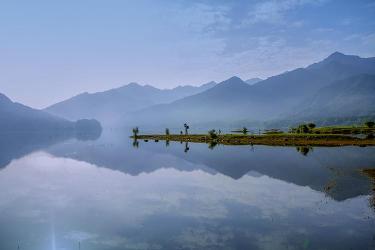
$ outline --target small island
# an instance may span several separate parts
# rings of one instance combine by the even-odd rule
[[[232,133],[222,134],[220,130],[217,131],[213,129],[206,134],[188,134],[189,126],[184,123],[184,131],[181,130],[179,134],[170,134],[169,129],[166,129],[164,134],[139,134],[139,128],[133,128],[133,136],[130,137],[136,140],[151,140],[160,141],[158,140],[185,142],[231,145],[258,145],[281,146],[325,146],[329,147],[344,146],[375,146],[375,141],[374,137],[375,129],[375,124],[371,121],[362,125],[342,126],[318,127],[313,123],[302,124],[296,127],[290,128],[287,132],[277,129],[273,129],[263,130],[262,133],[255,134],[245,127],[241,129],[232,131]]]

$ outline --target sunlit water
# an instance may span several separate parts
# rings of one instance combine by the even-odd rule
[[[375,210],[371,205],[374,185],[369,178],[360,172],[360,168],[375,168],[375,148],[362,148],[356,147],[297,149],[292,147],[240,146],[217,146],[210,149],[206,144],[190,144],[171,142],[168,147],[163,141],[138,142],[138,147],[134,147],[127,135],[112,131],[105,131],[101,138],[95,141],[79,141],[75,139],[31,136],[3,135],[0,145],[0,237],[0,249],[57,250],[87,249],[92,250],[124,249],[375,249]]]

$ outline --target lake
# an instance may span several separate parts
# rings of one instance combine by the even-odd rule
[[[161,249],[375,249],[375,215],[374,180],[362,173],[360,169],[375,168],[375,147],[357,147],[309,148],[254,146],[228,146],[155,141],[133,143],[128,134],[113,130],[105,130],[100,137],[87,140],[71,138],[67,135],[7,134],[0,135],[0,250],[24,249],[31,250],[65,250],[86,249],[90,250]]]

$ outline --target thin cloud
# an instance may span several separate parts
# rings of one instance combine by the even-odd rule
[[[285,0],[283,1],[266,1],[260,2],[254,5],[254,6],[248,13],[247,19],[243,21],[243,25],[247,25],[259,23],[278,24],[286,24],[286,18],[287,12],[303,5],[310,4],[321,4],[327,1],[300,0]]]

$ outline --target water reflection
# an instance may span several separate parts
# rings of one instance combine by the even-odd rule
[[[375,165],[375,148],[368,147],[364,148],[354,147],[299,149],[309,154],[299,154],[294,147],[240,146],[213,145],[212,150],[205,144],[171,142],[137,141],[136,148],[128,135],[113,131],[106,131],[97,141],[80,141],[74,138],[66,138],[37,144],[27,150],[6,156],[8,164],[0,172],[0,249],[17,249],[17,243],[24,249],[77,249],[80,243],[82,249],[291,249],[371,249],[374,245],[375,214],[372,205],[374,201],[374,182],[361,169],[373,169]],[[7,152],[17,149],[13,146]]]
[[[308,153],[313,150],[313,147],[305,146],[298,146],[300,147],[296,147],[297,152],[301,153],[302,155],[307,156]]]
[[[185,146],[184,151],[186,154],[188,152],[190,148],[189,147],[188,142],[185,142]]]
[[[133,140],[133,144],[132,144],[134,148],[138,148],[139,146],[139,142],[137,138],[135,137]]]
[[[326,148],[319,147],[314,150],[310,147],[298,147],[297,151],[301,153],[300,155],[293,153],[293,147],[277,147],[257,146],[251,145],[249,151],[249,146],[226,146],[215,144],[209,144],[209,149],[216,148],[212,152],[205,150],[205,144],[191,144],[189,154],[185,155],[179,152],[179,148],[175,143],[166,152],[188,161],[198,164],[203,164],[209,168],[236,179],[240,178],[248,172],[253,171],[302,186],[308,186],[316,190],[323,192],[337,200],[342,200],[365,194],[370,194],[371,188],[368,179],[363,176],[359,170],[366,167],[370,168],[375,166],[375,148],[346,147]],[[144,143],[141,147],[146,151],[150,151],[161,153],[166,151],[161,147],[157,147]],[[182,147],[181,151],[186,152]]]
[[[208,148],[212,150],[219,144],[215,141],[211,141],[210,143],[209,141],[209,144]]]
[[[100,138],[102,132],[101,127],[99,130],[81,131],[82,130],[72,131],[62,131],[58,133],[46,132],[34,132],[14,133],[10,132],[6,133],[0,133],[0,169],[4,167],[10,163],[13,159],[17,159],[23,156],[38,150],[44,149],[49,147],[49,146],[63,142],[73,138],[77,139],[79,141],[92,141],[96,140]]]
[[[0,175],[0,191],[1,209],[5,212],[0,215],[1,225],[12,225],[8,227],[1,227],[0,241],[3,249],[10,249],[19,239],[22,247],[29,249],[51,249],[50,243],[53,236],[57,249],[75,249],[80,241],[85,249],[215,249],[266,249],[302,249],[307,243],[309,248],[316,249],[324,246],[340,249],[344,246],[365,249],[371,247],[373,243],[371,239],[374,216],[365,203],[366,197],[360,197],[340,202],[329,199],[322,193],[303,187],[281,181],[265,176],[247,175],[238,180],[231,179],[221,174],[212,175],[199,170],[188,172],[183,172],[172,169],[161,169],[148,174],[143,174],[136,177],[118,172],[96,167],[87,163],[55,157],[45,153],[37,153],[11,163]]]

